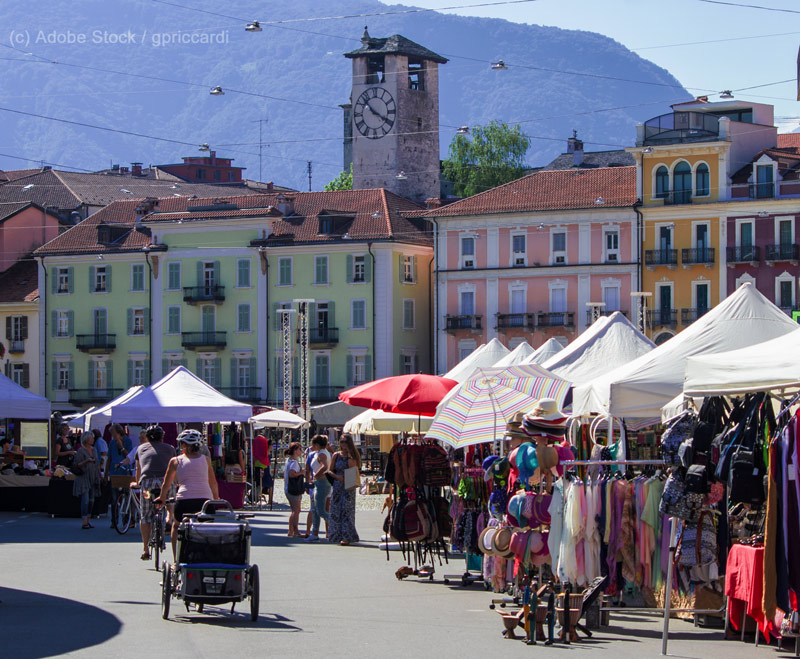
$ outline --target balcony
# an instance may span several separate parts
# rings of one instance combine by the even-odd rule
[[[726,250],[726,260],[728,264],[745,263],[757,264],[760,260],[760,246],[746,245],[745,246],[729,247]]]
[[[339,335],[338,328],[328,327],[314,327],[309,329],[309,345],[314,347],[323,346],[336,346],[339,342]],[[298,337],[298,344],[299,342],[299,335]]]
[[[88,335],[76,335],[76,347],[80,351],[92,354],[107,354],[113,352],[116,348],[116,334],[90,334]]]
[[[677,267],[677,249],[663,249],[659,250],[645,250],[645,264],[647,267],[662,266],[668,266],[672,268]]]
[[[683,308],[681,311],[681,323],[683,326],[687,326],[691,324],[707,313],[710,310],[707,308]]]
[[[648,323],[652,328],[661,327],[675,327],[677,324],[677,309],[657,309],[655,310],[649,310],[647,313]]]
[[[796,264],[800,256],[800,247],[796,244],[780,244],[776,245],[770,245],[766,246],[765,262],[787,261]]]
[[[237,401],[251,403],[259,402],[261,399],[261,391],[260,387],[254,386],[236,386],[234,387],[221,387],[217,389],[227,396]]]
[[[627,318],[628,316],[628,311],[618,310],[604,309],[594,312],[590,309],[587,309],[586,314],[586,321],[587,325],[591,324],[595,319],[595,314],[597,314],[598,319],[605,316],[609,316],[618,311]]]
[[[181,343],[183,347],[193,350],[212,350],[221,349],[226,346],[226,332],[181,332]]]
[[[692,190],[674,190],[672,191],[668,191],[657,197],[663,199],[664,205],[680,205],[692,203]]]
[[[221,304],[225,298],[225,287],[218,285],[208,285],[206,286],[183,287],[183,301],[189,304],[206,303],[210,302],[216,304]]]
[[[512,313],[510,314],[497,314],[497,329],[533,329],[535,326],[535,314],[527,313]]]
[[[87,389],[69,389],[69,402],[74,405],[79,406],[89,404],[103,403],[111,400],[119,396],[123,391],[122,389],[104,388],[100,389],[96,388],[91,388]]]
[[[15,340],[11,339],[8,344],[8,353],[16,355],[23,354],[25,350],[24,346],[25,342],[24,340]]]
[[[642,146],[707,141],[716,141],[719,136],[719,121],[717,117],[709,114],[697,112],[675,112],[652,118],[645,122]]]
[[[537,318],[537,326],[541,328],[562,327],[574,327],[574,312],[539,312]]]
[[[699,264],[708,265],[715,263],[715,248],[690,248],[688,249],[682,249],[681,259],[683,265],[695,265]]]
[[[326,385],[322,385],[318,386],[311,386],[309,390],[310,400],[310,404],[321,404],[338,400],[338,394],[345,390],[343,387],[330,386]],[[293,389],[294,400],[299,402],[300,388],[296,386]]]
[[[446,331],[471,330],[482,330],[482,315],[446,315]]]
[[[771,199],[776,197],[776,188],[775,183],[757,183],[753,184],[749,184],[749,199]]]

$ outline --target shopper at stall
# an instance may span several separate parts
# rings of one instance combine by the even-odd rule
[[[101,478],[104,474],[104,469],[105,471],[108,455],[108,443],[103,439],[102,434],[99,430],[93,429],[92,431],[94,435],[94,443],[93,447],[95,451],[98,462],[98,465],[101,472]]]
[[[200,453],[201,435],[197,430],[187,429],[177,436],[181,454],[169,460],[160,495],[156,500],[156,506],[164,504],[173,482],[177,484],[176,502],[171,529],[171,537],[174,557],[176,553],[178,526],[186,514],[199,512],[208,499],[219,499],[218,486],[210,458]]]
[[[67,467],[71,466],[73,458],[77,451],[75,449],[69,433],[69,428],[66,424],[62,424],[59,428],[59,433],[56,439],[54,453],[56,466],[63,466]]]
[[[311,532],[313,521],[314,497],[314,484],[313,475],[311,469],[311,465],[317,452],[311,446],[306,449],[305,456],[305,485],[306,491],[309,496],[309,507],[306,519],[306,530],[303,537],[308,538]],[[326,522],[326,536],[327,534],[327,520]]]
[[[164,479],[170,460],[175,457],[175,451],[173,447],[163,443],[164,430],[159,426],[152,426],[145,432],[145,440],[137,449],[135,458],[136,464],[136,480],[142,493],[151,491],[160,487]],[[141,513],[140,530],[143,543],[143,552],[140,558],[144,560],[150,560],[149,545],[152,523],[156,513],[155,502],[148,497],[143,496],[141,502]],[[166,494],[166,498],[172,498],[176,495],[174,484]],[[167,525],[171,522],[173,506],[168,506]]]
[[[126,435],[122,426],[118,423],[114,423],[111,428],[111,433],[112,441],[110,442],[106,467],[104,473],[106,478],[113,476],[126,475],[130,474],[130,469],[121,464],[132,450],[132,440]],[[111,528],[115,527],[116,515],[116,503],[117,499],[120,495],[120,488],[111,488]]]
[[[332,455],[330,475],[335,479],[332,488],[332,494],[330,514],[330,533],[328,537],[330,543],[339,542],[342,546],[346,546],[354,542],[358,542],[359,538],[355,525],[356,488],[346,489],[344,471],[349,468],[361,469],[361,457],[353,442],[352,437],[348,434],[343,434],[340,439],[339,450]]]
[[[86,431],[81,435],[80,442],[81,446],[76,453],[72,464],[75,478],[73,484],[73,496],[80,497],[80,512],[82,520],[82,529],[94,528],[90,521],[95,496],[99,494],[100,478],[99,469],[93,446],[94,436],[91,431]]]
[[[284,473],[284,490],[291,509],[288,526],[288,537],[296,537],[301,535],[299,531],[299,520],[301,504],[304,489],[303,476],[304,471],[300,465],[299,460],[302,454],[302,445],[298,442],[292,442],[283,454],[287,457]]]
[[[329,514],[326,507],[328,496],[331,491],[331,484],[327,477],[331,462],[331,455],[327,448],[327,437],[323,435],[316,435],[312,440],[312,449],[316,452],[310,466],[313,480],[315,486],[312,501],[312,530],[306,541],[311,542],[318,542],[320,521],[324,519],[327,527],[329,523]]]

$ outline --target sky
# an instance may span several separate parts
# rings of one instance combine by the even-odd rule
[[[616,40],[643,57],[668,70],[695,96],[732,89],[736,98],[774,105],[776,121],[782,133],[800,129],[800,104],[797,100],[797,55],[800,42],[800,0],[727,0],[721,4],[701,0],[534,0],[511,4],[458,9],[444,12],[468,16],[494,17],[516,22],[598,32]],[[463,5],[494,2],[498,0],[415,0],[414,6],[436,9]],[[788,80],[784,83],[738,92],[758,85]],[[513,72],[513,61],[507,61],[509,73]],[[753,5],[773,10],[755,8],[740,5]]]

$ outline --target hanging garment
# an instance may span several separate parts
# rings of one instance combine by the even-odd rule
[[[636,583],[637,569],[635,538],[635,528],[634,485],[631,483],[624,483],[624,500],[622,520],[622,532],[621,554],[622,562],[622,575],[625,580],[632,583]]]
[[[548,538],[548,546],[551,559],[552,570],[558,575],[558,570],[561,542],[563,527],[564,505],[564,479],[560,478],[553,483],[552,498],[548,510],[551,518],[550,531]]]
[[[588,584],[601,574],[600,558],[601,548],[601,540],[598,522],[600,515],[600,506],[601,488],[599,483],[586,483],[586,500],[585,545],[585,579]]]
[[[649,483],[649,488],[642,516],[643,522],[650,528],[652,542],[650,586],[655,589],[659,589],[663,583],[663,575],[661,561],[661,543],[662,523],[659,511],[659,504],[663,490],[664,483],[658,478],[652,478]]]

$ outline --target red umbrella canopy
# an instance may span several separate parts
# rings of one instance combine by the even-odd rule
[[[383,378],[354,387],[339,394],[339,399],[347,404],[390,412],[434,416],[437,406],[448,392],[458,384],[455,380],[439,376],[423,374],[410,374]]]

